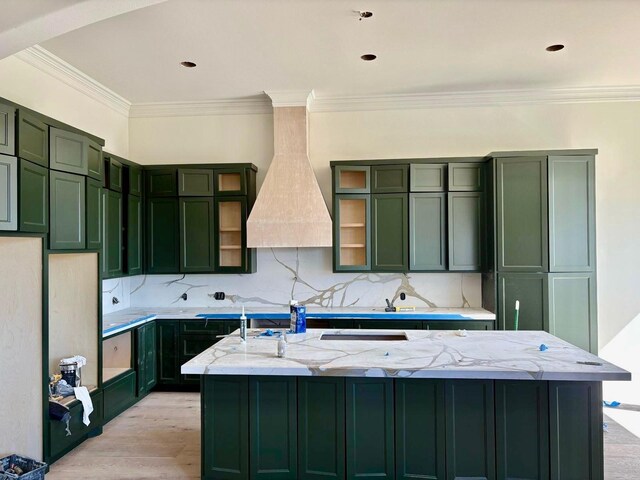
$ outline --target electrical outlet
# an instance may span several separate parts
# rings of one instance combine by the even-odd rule
[[[401,292],[400,295],[400,300],[403,300],[403,302],[406,298],[406,294],[403,292]]]
[[[214,299],[217,300],[224,300],[225,298],[225,293],[223,292],[215,292],[214,295]]]

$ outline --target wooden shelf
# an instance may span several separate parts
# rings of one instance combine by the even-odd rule
[[[340,225],[340,228],[358,228],[367,226],[365,224],[365,223],[345,223]]]
[[[238,245],[221,245],[220,248],[220,250],[240,250],[242,247]]]
[[[344,244],[340,245],[340,248],[363,248],[367,245],[363,244]]]

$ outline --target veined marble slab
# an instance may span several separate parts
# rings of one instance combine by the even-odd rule
[[[287,335],[286,358],[276,357],[277,337],[258,337],[263,330],[251,329],[246,342],[242,342],[237,333],[222,340],[182,366],[182,374],[372,377],[540,380],[598,381],[607,380],[630,380],[630,373],[550,334],[539,331],[469,331],[466,336],[459,336],[453,331],[406,330],[407,341],[335,340],[320,340],[324,330],[318,329],[308,330],[306,334]],[[326,333],[344,332],[348,333],[381,332],[397,334],[398,330],[331,330]],[[549,350],[539,351],[540,344],[545,344]],[[582,364],[578,362],[594,362],[600,365]]]

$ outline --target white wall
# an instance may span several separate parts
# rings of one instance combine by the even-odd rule
[[[102,103],[82,93],[66,83],[38,69],[15,56],[0,60],[0,96],[104,139],[106,143],[105,150],[127,158],[129,153],[128,117],[114,110]]]

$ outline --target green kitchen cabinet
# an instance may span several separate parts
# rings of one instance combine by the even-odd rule
[[[445,417],[444,382],[440,380],[410,379],[395,379],[395,448],[396,480],[419,479],[444,480],[446,467],[445,462]]]
[[[245,480],[249,478],[249,419],[248,376],[217,376],[203,375],[202,380],[202,428],[207,434],[202,437],[202,479],[231,480]]]
[[[49,229],[49,170],[42,166],[20,158],[19,191],[19,219],[20,223],[19,230],[25,232],[47,233]]]
[[[481,271],[483,262],[482,254],[483,230],[483,194],[479,192],[450,192],[448,196],[448,270],[453,271]]]
[[[128,165],[125,170],[126,186],[126,192],[130,195],[138,197],[142,197],[143,187],[143,172],[142,168],[132,165]]]
[[[371,269],[371,215],[370,210],[371,196],[366,194],[340,194],[334,196],[333,243],[333,266],[335,272],[344,271],[367,271]]]
[[[345,473],[345,379],[338,377],[310,377],[298,377],[298,478],[302,480],[345,479]]]
[[[445,192],[447,188],[446,180],[447,166],[446,164],[410,164],[410,192]]]
[[[178,171],[178,195],[183,196],[196,196],[200,197],[205,196],[213,196],[214,192],[213,179],[213,169],[180,168]]]
[[[150,322],[136,329],[137,385],[137,394],[139,397],[147,394],[157,383],[156,341],[156,322]]]
[[[245,168],[226,168],[222,169],[214,169],[214,191],[216,196],[222,196],[229,195],[233,196],[242,195],[246,195],[248,190],[247,181],[247,176]]]
[[[0,155],[0,231],[16,231],[18,227],[18,158],[4,155]]]
[[[114,158],[109,154],[105,155],[105,159],[108,170],[107,182],[107,186],[110,190],[121,193],[123,191],[124,175],[124,168],[122,163]]]
[[[336,166],[332,169],[333,177],[333,191],[338,194],[349,193],[358,193],[362,194],[366,193],[370,193],[370,179],[371,167],[367,166],[345,165],[340,166]]]
[[[221,320],[200,319],[198,320],[184,320],[180,322],[180,334],[191,335],[210,335],[214,336],[226,334],[225,327],[225,321]],[[209,346],[208,344],[205,349]]]
[[[180,241],[179,228],[180,224],[178,202],[177,198],[158,197],[147,199],[146,229],[146,241],[147,273],[177,273],[179,269],[179,249]]]
[[[49,127],[41,120],[35,116],[25,112],[23,109],[18,111],[17,133],[18,151],[17,156],[23,159],[37,164],[44,167],[49,167]]]
[[[596,286],[596,273],[580,272],[582,273],[554,273],[548,275],[548,332],[583,349],[595,354],[598,352]]]
[[[496,441],[497,479],[549,480],[549,401],[548,382],[536,381],[495,381]]]
[[[573,479],[603,480],[604,476],[602,459],[603,441],[602,386],[601,382],[567,382],[549,382],[550,440],[550,478],[554,480]]]
[[[408,192],[408,179],[409,165],[381,165],[371,167],[371,193],[375,194],[392,193],[399,193]]]
[[[409,198],[409,231],[410,271],[441,271],[447,269],[446,244],[447,217],[446,215],[447,199],[445,193],[410,193]]]
[[[105,383],[103,388],[104,398],[104,424],[111,420],[134,404],[136,401],[136,371],[130,370],[125,373]]]
[[[86,189],[84,176],[51,170],[49,174],[50,182],[50,226],[49,249],[60,249],[81,250],[86,248],[86,219],[85,215],[86,197],[85,193]]]
[[[0,104],[0,154],[12,156],[16,154],[15,138],[16,140],[15,131],[15,124],[16,108],[7,105]]]
[[[157,356],[157,381],[158,385],[178,385],[181,379],[180,366],[180,325],[180,321],[176,320],[161,320],[156,322],[157,324],[156,348]]]
[[[97,180],[102,181],[104,176],[104,164],[102,148],[98,143],[88,140],[87,152],[88,158],[87,157],[88,169],[88,176]]]
[[[298,444],[297,437],[297,386],[296,377],[270,376],[254,376],[249,379],[249,436],[250,442],[249,455],[250,479],[285,480],[294,480],[298,479],[297,470]]]
[[[215,266],[214,211],[214,202],[212,197],[184,197],[179,199],[180,219],[180,271],[185,273],[198,272],[209,272],[214,270]]]
[[[104,199],[102,185],[102,181],[91,178],[86,178],[86,248],[99,250],[103,248],[104,221],[103,217],[104,209],[103,203]]]
[[[393,380],[389,378],[356,378],[350,377],[345,379],[346,385],[346,438],[347,480],[383,478],[393,479],[395,475],[394,428],[394,397]]]
[[[386,321],[382,320],[354,320],[354,324],[352,328],[361,329],[379,329],[402,330],[422,330],[422,321],[404,320],[390,320]]]
[[[170,197],[177,196],[177,168],[157,168],[155,169],[150,169],[145,171],[145,186],[147,197]]]
[[[483,165],[479,163],[450,163],[448,169],[448,189],[450,192],[459,191],[483,191]]]
[[[127,213],[126,224],[126,235],[127,239],[126,246],[126,272],[130,275],[140,275],[143,271],[143,225],[142,202],[141,197],[136,196],[129,194],[126,198],[126,209]]]
[[[497,242],[497,268],[499,272],[548,272],[547,173],[547,157],[540,157],[516,157],[498,158],[496,162]]]
[[[435,320],[437,321],[428,320],[423,322],[423,329],[428,330],[458,330],[462,329],[467,330],[495,330],[495,320]]]
[[[123,209],[122,194],[118,192],[106,190],[106,200],[105,209],[106,213],[105,220],[106,227],[105,236],[105,253],[107,265],[106,274],[109,277],[114,277],[121,276],[123,271]]]
[[[595,222],[595,157],[591,155],[565,156],[549,156],[548,163],[549,189],[548,187],[549,203],[548,209],[549,219],[549,272],[583,272],[596,271]]]
[[[513,330],[515,319],[515,302],[520,301],[519,324],[519,330],[547,330],[548,320],[548,275],[537,273],[500,273],[498,277],[498,330]]]
[[[446,380],[445,385],[446,449],[447,479],[472,479],[495,480],[496,476],[494,408],[494,382],[490,380]]]
[[[371,195],[371,217],[372,221],[371,238],[371,271],[386,271],[403,272],[408,270],[409,257],[408,253],[409,247],[408,236],[409,232],[408,223],[408,194],[390,193],[392,194],[377,194]]]
[[[50,147],[49,148],[49,169],[80,175],[88,175],[88,154],[89,140],[81,134],[52,127],[50,127],[49,136]]]
[[[220,340],[216,335],[206,334],[208,335],[180,335],[180,353],[179,364],[182,365],[195,357],[216,343]],[[181,374],[181,385],[199,385],[201,375],[193,374]]]
[[[256,267],[255,250],[247,249],[246,228],[246,223],[248,215],[247,196],[224,196],[215,198],[214,206],[215,220],[215,243],[216,247],[215,264],[215,271],[222,273],[252,273]]]

